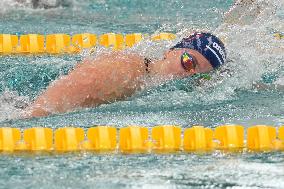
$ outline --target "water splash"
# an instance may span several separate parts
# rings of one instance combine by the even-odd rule
[[[273,35],[275,31],[283,31],[283,18],[278,16],[278,12],[284,9],[282,1],[266,1],[260,0],[248,5],[236,5],[235,9],[231,10],[230,14],[226,14],[224,22],[213,32],[223,39],[227,48],[228,58],[228,63],[219,71],[212,73],[212,79],[195,88],[191,93],[184,94],[184,91],[177,88],[168,95],[164,94],[158,94],[154,98],[156,102],[160,96],[160,100],[165,97],[168,101],[175,102],[178,97],[180,103],[188,102],[202,104],[209,104],[235,99],[236,91],[243,90],[255,90],[254,86],[257,83],[265,82],[263,78],[267,75],[273,78],[271,83],[278,84],[283,83],[283,68],[284,56],[283,58],[284,45],[283,40],[277,40]],[[178,39],[172,42],[163,42],[154,44],[149,41],[145,41],[133,49],[145,56],[151,56],[157,58],[162,57],[164,52],[172,46],[183,37],[194,31],[204,31],[204,28],[190,28],[180,31]],[[248,13],[241,10],[255,10]],[[171,88],[172,86],[169,85],[165,87]],[[244,14],[241,16],[238,14]]]
[[[216,72],[213,76],[213,81],[206,83],[199,91],[198,89],[195,95],[203,94],[200,99],[209,102],[214,102],[217,100],[227,100],[233,97],[236,90],[251,90],[254,83],[263,82],[264,75],[273,75],[274,80],[270,83],[279,84],[283,81],[284,59],[283,55],[284,49],[284,45],[283,40],[278,40],[272,35],[276,32],[283,31],[284,27],[283,18],[276,13],[283,12],[284,8],[283,1],[275,0],[270,1],[258,0],[246,5],[236,3],[235,8],[230,11],[226,16],[224,20],[225,22],[218,27],[214,32],[224,40],[227,49],[228,57],[228,64],[222,69],[229,69],[231,73],[220,78],[220,72]]]
[[[24,96],[19,96],[16,92],[12,92],[7,89],[1,94],[0,99],[0,120],[2,121],[4,120],[8,120],[20,118],[20,115],[24,112],[24,108],[26,108],[30,102],[29,98]]]
[[[238,99],[238,91],[242,90],[247,92],[254,91],[253,85],[257,82],[263,82],[265,76],[273,76],[272,83],[277,84],[283,82],[283,57],[281,54],[283,51],[283,40],[277,40],[273,37],[273,33],[277,31],[283,31],[283,26],[280,21],[284,19],[281,13],[284,9],[280,1],[263,1],[259,0],[252,4],[252,9],[259,7],[257,14],[253,16],[249,14],[247,19],[245,15],[241,17],[241,22],[235,20],[239,17],[230,19],[226,17],[225,22],[214,31],[211,28],[211,31],[221,37],[224,41],[226,45],[228,53],[228,64],[222,70],[212,73],[212,77],[211,81],[202,83],[192,88],[188,79],[167,83],[138,94],[128,100],[102,106],[101,108],[110,111],[117,111],[123,107],[129,111],[136,110],[160,111],[165,110],[171,111],[180,110],[184,111],[189,110],[196,106],[212,105],[232,100]],[[160,58],[167,49],[172,46],[183,37],[193,31],[203,30],[207,30],[211,27],[193,26],[188,26],[184,29],[185,25],[181,22],[176,28],[178,31],[178,38],[174,41],[163,41],[159,43],[154,43],[148,38],[128,51],[139,53],[144,56],[156,58]],[[46,59],[47,67],[51,67],[60,62],[67,62],[59,57],[56,61],[50,61],[50,57]],[[98,48],[94,54],[93,58],[105,50]],[[43,61],[39,59],[37,63]],[[256,4],[264,4],[261,6]],[[167,23],[164,27],[168,27]],[[83,53],[88,55],[88,52]]]

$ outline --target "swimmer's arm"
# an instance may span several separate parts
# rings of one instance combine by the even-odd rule
[[[90,62],[84,62],[68,74],[53,82],[35,101],[31,106],[27,108],[26,118],[31,117],[37,117],[46,116],[53,113],[61,113],[74,110],[79,107],[92,107],[104,103],[108,103],[120,99],[122,99],[134,93],[138,86],[137,78],[144,74],[144,67],[141,66],[141,62],[133,60],[133,57],[128,57],[126,56],[115,61],[106,57],[102,57],[96,61]]]

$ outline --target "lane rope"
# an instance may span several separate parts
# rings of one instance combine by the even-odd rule
[[[65,127],[54,130],[50,128],[39,127],[29,128],[22,130],[18,128],[4,127],[0,128],[0,151],[5,152],[28,151],[26,152],[41,151],[58,152],[81,151],[107,152],[130,153],[148,153],[157,152],[165,153],[188,152],[211,152],[216,150],[235,151],[251,151],[255,152],[272,151],[284,151],[284,126],[277,127],[262,125],[257,125],[247,128],[246,133],[244,127],[240,125],[227,125],[219,126],[214,129],[208,128],[201,126],[195,126],[183,129],[179,126],[169,125],[161,125],[150,128],[139,126],[129,126],[118,129],[111,126],[99,126],[88,128],[85,133],[84,128],[72,127]]]
[[[82,50],[95,48],[96,46],[100,46],[114,49],[115,50],[120,50],[132,47],[139,42],[144,39],[150,39],[153,41],[168,40],[172,40],[176,38],[176,35],[171,33],[164,33],[154,34],[150,36],[147,34],[135,33],[123,35],[121,34],[109,33],[103,34],[99,36],[95,34],[88,33],[76,34],[72,36],[71,35],[60,33],[62,34],[50,34],[46,35],[36,34],[15,35],[9,34],[0,34],[0,55],[22,54],[20,55],[28,54],[69,54],[80,53]]]

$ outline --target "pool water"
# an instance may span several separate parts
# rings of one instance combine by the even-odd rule
[[[179,125],[184,128],[194,125],[202,125],[213,128],[223,124],[240,124],[246,127],[258,124],[264,124],[277,126],[284,125],[284,94],[282,90],[271,89],[265,90],[254,87],[254,83],[279,84],[284,85],[284,40],[278,40],[272,35],[276,32],[284,32],[284,6],[281,0],[256,0],[254,4],[240,10],[236,15],[225,18],[224,14],[232,5],[234,1],[220,0],[213,1],[203,0],[197,1],[165,0],[161,1],[99,0],[65,0],[58,8],[46,9],[41,8],[33,9],[29,1],[23,4],[10,0],[1,0],[0,5],[0,33],[22,34],[31,33],[64,33],[71,34],[89,32],[99,34],[110,32],[121,33],[157,33],[163,31],[177,33],[180,38],[191,30],[204,30],[216,33],[224,40],[227,48],[229,62],[225,68],[230,70],[229,74],[212,73],[212,80],[197,86],[192,86],[191,78],[173,81],[141,92],[126,100],[100,106],[96,108],[84,109],[64,114],[35,119],[23,120],[18,118],[22,111],[21,107],[29,103],[46,88],[51,81],[66,73],[85,56],[87,52],[78,55],[48,56],[10,56],[0,57],[0,119],[1,125],[24,128],[42,126],[56,128],[70,125],[88,128],[94,125],[114,125],[119,128],[128,125],[140,125],[150,127],[162,124],[170,124]],[[266,153],[231,153],[215,152],[208,154],[129,155],[121,155],[117,154],[101,155],[90,153],[79,153],[60,155],[32,154],[0,155],[0,188],[190,188],[284,188],[284,152]],[[146,41],[134,47],[133,51],[157,57],[177,41],[169,41],[156,44]],[[260,14],[254,15],[256,9]]]

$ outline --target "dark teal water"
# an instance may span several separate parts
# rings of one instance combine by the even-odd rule
[[[43,118],[24,120],[17,119],[22,104],[29,103],[55,79],[69,71],[85,55],[67,56],[56,56],[24,57],[18,56],[0,57],[0,120],[2,125],[24,128],[39,126],[55,128],[71,125],[88,128],[94,125],[114,125],[119,128],[128,125],[141,125],[150,127],[160,124],[176,124],[185,128],[197,124],[213,128],[219,125],[228,123],[241,124],[247,127],[257,124],[284,125],[284,91],[271,89],[263,90],[253,87],[253,83],[283,84],[284,73],[283,40],[273,39],[273,32],[284,31],[283,16],[283,5],[277,1],[257,1],[262,5],[261,14],[254,20],[243,15],[241,17],[251,22],[239,25],[223,25],[223,13],[228,10],[233,2],[224,0],[212,1],[173,1],[167,0],[163,1],[89,0],[65,1],[63,6],[53,9],[32,9],[30,4],[21,5],[10,0],[0,2],[0,33],[51,33],[62,32],[71,34],[83,32],[90,32],[99,34],[108,32],[127,33],[135,32],[152,33],[161,31],[180,32],[186,29],[202,29],[217,33],[225,39],[230,63],[226,66],[233,74],[220,77],[218,73],[212,74],[212,80],[200,86],[192,86],[190,79],[175,81],[141,92],[126,100],[89,109]],[[35,155],[21,154],[0,156],[0,188],[284,188],[284,171],[283,152],[254,154],[252,153],[226,154],[218,152],[206,155],[187,154],[163,155],[101,155],[89,153],[82,153],[59,155]],[[141,43],[134,51],[143,50],[145,54],[153,54],[157,56],[171,45],[169,41],[161,44]],[[265,6],[260,2],[266,2]],[[257,6],[253,5],[252,10]]]
[[[79,0],[65,0],[64,6],[60,8],[45,10],[39,9],[33,10],[29,4],[25,6],[20,5],[12,0],[4,0],[1,4],[1,12],[0,33],[62,33],[71,33],[69,34],[89,32],[98,34],[110,32],[121,33],[132,33],[136,32],[145,33],[151,33],[159,30],[175,32],[181,27],[177,25],[185,25],[188,27],[195,25],[205,27],[216,27],[220,22],[222,16],[221,13],[228,9],[232,3],[232,0],[226,1],[222,0],[212,1],[201,0],[185,1],[180,0],[174,1],[170,0],[162,1],[152,1],[148,0],[144,1],[135,0],[131,1],[127,0],[87,0],[83,1]]]
[[[226,155],[218,153],[212,155],[197,155],[191,154],[169,155],[157,155],[131,156],[113,155],[73,154],[61,156],[39,156],[33,157],[17,156],[13,158],[9,156],[2,156],[0,163],[3,168],[1,168],[1,185],[5,188],[282,188],[283,184],[283,153],[269,154],[254,154],[244,155],[240,154]]]

